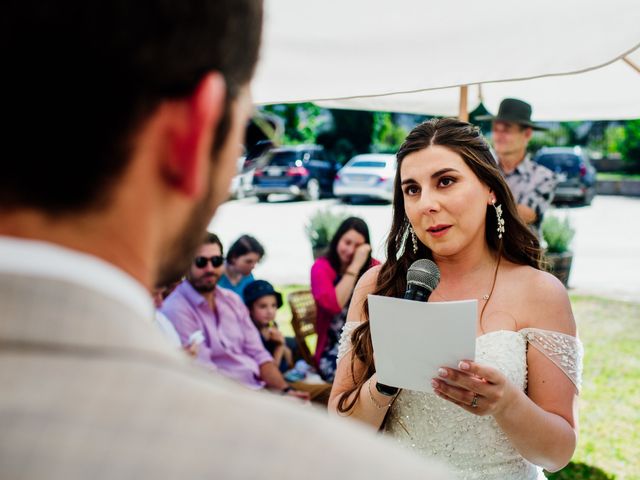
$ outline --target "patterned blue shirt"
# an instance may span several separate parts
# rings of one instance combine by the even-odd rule
[[[504,177],[510,188],[517,204],[525,205],[535,211],[536,219],[530,226],[533,232],[541,239],[540,228],[543,218],[545,212],[552,202],[555,188],[558,180],[555,174],[547,168],[532,161],[528,153],[522,162],[518,164],[512,172],[508,174],[503,172]]]

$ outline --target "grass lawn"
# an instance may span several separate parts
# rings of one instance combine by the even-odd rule
[[[580,438],[572,464],[560,472],[548,476],[554,479],[609,479],[640,480],[640,304],[617,301],[594,297],[571,296],[572,305],[581,338],[585,347],[583,387],[579,400],[580,410]],[[278,311],[278,322],[285,335],[293,335],[290,325],[291,312],[285,299],[289,292],[309,288],[303,284],[278,287],[285,300],[285,305]]]
[[[603,470],[608,476],[602,476],[593,470],[589,476],[578,474],[579,468],[575,468],[572,476],[555,475],[555,478],[593,478],[640,479],[640,304],[616,301],[593,297],[571,296],[572,304],[580,335],[585,347],[583,387],[580,399],[580,438],[573,461]]]
[[[596,176],[597,180],[609,180],[613,181],[622,180],[640,180],[640,174],[632,174],[613,172],[598,172]]]

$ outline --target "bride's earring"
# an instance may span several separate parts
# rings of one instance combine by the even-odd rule
[[[502,209],[501,205],[496,205],[496,201],[495,198],[492,198],[491,202],[495,210],[497,219],[497,227],[498,239],[502,239],[503,234],[505,231],[505,222],[502,216]]]
[[[415,232],[412,227],[413,226],[409,226],[409,229],[411,237],[413,254],[416,255],[418,251],[418,247],[417,238]]]

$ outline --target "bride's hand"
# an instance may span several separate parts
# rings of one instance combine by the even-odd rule
[[[442,367],[438,370],[439,377],[432,380],[432,385],[436,394],[442,398],[458,405],[471,413],[478,415],[495,415],[500,412],[510,403],[516,390],[515,386],[500,372],[494,368],[478,364],[474,362],[465,360],[460,362],[457,369]]]

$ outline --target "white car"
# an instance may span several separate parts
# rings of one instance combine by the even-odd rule
[[[237,162],[237,174],[232,179],[230,187],[230,197],[233,199],[240,199],[253,195],[253,180],[254,168],[245,169],[245,156],[241,156]]]
[[[365,197],[379,199],[391,202],[393,198],[393,187],[396,170],[396,156],[392,154],[362,154],[354,157],[342,168],[336,174],[333,188],[335,196],[347,202],[354,197]]]

